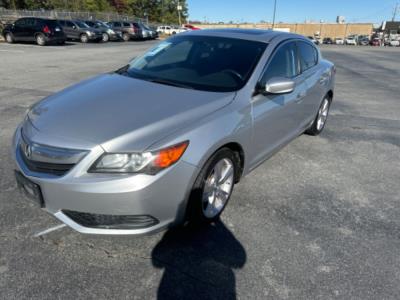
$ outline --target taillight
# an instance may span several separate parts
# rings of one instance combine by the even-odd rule
[[[47,34],[50,34],[51,32],[50,28],[46,25],[43,29],[43,32]]]

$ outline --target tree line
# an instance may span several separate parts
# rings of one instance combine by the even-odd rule
[[[0,0],[0,7],[11,9],[44,10],[55,10],[78,11],[105,12],[117,12],[121,14],[127,14],[134,15],[137,17],[144,18],[148,17],[150,21],[154,22],[169,23],[178,23],[178,5],[182,6],[181,16],[183,21],[187,20],[188,14],[188,10],[186,0]]]

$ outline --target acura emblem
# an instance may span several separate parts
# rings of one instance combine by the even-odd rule
[[[26,144],[24,149],[24,153],[27,158],[31,158],[32,154],[32,146],[28,144]]]

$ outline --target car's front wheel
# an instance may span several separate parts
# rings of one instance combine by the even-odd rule
[[[187,218],[190,223],[194,224],[209,223],[217,220],[223,211],[227,204],[233,191],[233,187],[236,181],[237,172],[239,164],[238,155],[227,148],[222,148],[215,153],[206,163],[202,169],[195,182],[190,195],[187,212]]]
[[[87,43],[89,39],[87,35],[88,34],[81,34],[80,39],[81,42],[83,43]]]
[[[102,36],[102,42],[108,42],[110,38],[108,34],[107,33],[103,33]]]
[[[7,33],[5,36],[5,39],[7,43],[13,43],[14,41],[14,39],[11,33]]]
[[[305,133],[311,135],[315,136],[320,134],[324,128],[328,117],[331,101],[330,96],[326,95],[323,100],[320,106],[316,117],[311,125],[306,131]]]

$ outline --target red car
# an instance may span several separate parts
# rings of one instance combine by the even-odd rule
[[[200,30],[201,28],[193,26],[194,25],[189,24],[185,24],[184,27],[187,28],[191,30]]]
[[[371,43],[372,46],[381,46],[381,40],[379,38],[376,38],[372,39],[370,43]]]

